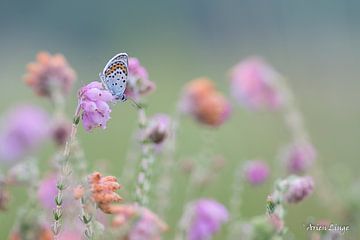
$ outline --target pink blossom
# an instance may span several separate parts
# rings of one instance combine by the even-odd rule
[[[311,144],[307,142],[298,142],[300,143],[295,143],[289,146],[287,150],[286,151],[284,159],[285,161],[286,166],[289,172],[294,173],[300,173],[305,171],[311,166],[314,161],[316,157],[316,150]]]
[[[268,179],[269,173],[269,169],[268,165],[265,162],[257,160],[255,161],[250,161],[245,167],[245,178],[250,184],[254,185],[258,185],[263,183]]]
[[[278,109],[283,103],[282,97],[275,87],[275,82],[280,75],[269,65],[259,58],[254,57],[245,60],[237,64],[231,71],[231,92],[234,98],[240,103],[254,110],[262,110],[260,109],[274,110]]]
[[[221,204],[211,199],[201,199],[193,203],[190,209],[192,217],[191,223],[189,225],[188,235],[187,240],[205,240],[209,239],[216,233],[220,230],[222,224],[228,221],[228,217],[229,218],[227,209]]]
[[[170,132],[170,124],[171,124],[169,115],[164,114],[157,114],[155,115],[149,119],[149,122],[148,126],[145,130],[144,135],[144,139],[147,139],[156,144],[160,144],[169,136]]]
[[[136,58],[129,58],[129,72],[128,81],[125,93],[128,96],[137,99],[141,96],[143,96],[147,95],[155,90],[156,86],[153,82],[149,80],[148,75],[146,68],[141,65],[139,60]]]
[[[314,182],[311,176],[306,176],[304,177],[300,177],[289,180],[289,185],[288,189],[285,194],[285,198],[288,203],[297,203],[308,197],[313,192],[314,186]]]
[[[102,83],[95,81],[81,88],[78,95],[79,97],[79,105],[82,111],[82,120],[85,130],[90,131],[95,128],[98,127],[105,129],[107,121],[110,119],[110,114],[111,110],[108,103],[114,100],[114,98],[110,92],[104,89]]]
[[[49,175],[40,182],[37,193],[39,201],[42,207],[44,207],[48,209],[52,209],[55,208],[55,200],[54,200],[57,194],[57,178],[55,174],[50,174],[52,175]]]
[[[49,116],[40,108],[28,105],[29,106],[20,106],[13,109],[8,113],[4,120],[2,130],[0,134],[0,160],[8,163],[13,162],[21,158],[30,151],[38,147],[44,138],[47,136],[49,128]]]

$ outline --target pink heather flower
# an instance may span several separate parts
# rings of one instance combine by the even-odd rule
[[[55,122],[52,127],[51,132],[52,138],[54,142],[55,142],[57,146],[64,146],[69,137],[69,136],[71,132],[72,123],[66,120],[62,120]]]
[[[143,138],[148,140],[155,144],[160,144],[169,136],[170,132],[170,127],[171,121],[169,116],[165,114],[157,114],[150,118],[148,126],[145,130]]]
[[[199,122],[206,125],[213,127],[217,127],[223,124],[230,117],[231,113],[231,107],[229,103],[225,97],[216,89],[212,81],[207,78],[199,78],[192,81],[186,85],[184,90],[183,95],[180,101],[180,107],[182,112],[191,116]]]
[[[9,163],[18,160],[31,150],[35,149],[48,134],[48,128],[49,118],[47,114],[40,108],[28,105],[29,106],[20,106],[13,109],[8,113],[3,122],[3,127],[0,136],[0,160]]]
[[[111,110],[108,103],[114,100],[114,98],[110,92],[104,89],[102,83],[95,81],[81,88],[78,94],[79,102],[80,107],[82,111],[82,120],[85,130],[90,131],[95,128],[98,127],[105,129],[107,121],[110,119],[110,114]]]
[[[55,200],[54,200],[57,194],[57,178],[55,174],[50,174],[52,175],[49,175],[40,182],[38,189],[37,195],[41,206],[47,209],[51,209],[55,208]]]
[[[264,162],[263,161],[255,160],[256,161],[251,161],[246,165],[244,170],[245,178],[250,184],[254,185],[258,185],[263,183],[268,179],[269,173],[269,169],[268,165]]]
[[[113,208],[113,212],[115,216],[112,223],[112,226],[118,229],[125,226],[126,229],[130,228],[129,229],[124,239],[131,240],[160,240],[163,232],[167,230],[167,225],[155,214],[148,209],[140,206],[134,205],[116,205],[111,208]]]
[[[280,76],[273,68],[261,59],[254,57],[245,60],[237,64],[231,71],[231,92],[233,96],[239,103],[244,105],[251,109],[256,110],[266,109],[269,110],[276,110],[283,104],[283,100],[280,94],[275,87],[275,82]]]
[[[287,150],[286,151],[284,159],[285,161],[286,166],[289,172],[294,173],[300,173],[305,171],[311,166],[314,161],[316,157],[316,150],[311,144],[307,142],[298,142],[300,143],[295,143],[289,146]]]
[[[34,90],[38,95],[43,96],[51,97],[52,94],[55,88],[59,89],[61,93],[65,95],[69,93],[76,78],[75,72],[70,66],[64,56],[60,54],[51,55],[46,52],[37,53],[36,62],[30,63],[27,67],[28,71],[25,77],[25,82],[34,89]]]
[[[211,199],[201,199],[193,203],[190,209],[192,218],[189,224],[188,234],[187,239],[190,240],[205,240],[209,239],[220,230],[222,224],[228,221],[228,217],[229,218],[227,209],[221,204]]]
[[[313,191],[314,187],[314,182],[311,176],[306,176],[304,177],[300,177],[289,180],[289,184],[288,189],[285,194],[285,198],[288,203],[297,203],[308,197]]]
[[[144,96],[154,91],[156,87],[155,83],[149,80],[147,70],[141,65],[139,60],[136,58],[129,58],[129,72],[128,81],[125,93],[128,96],[137,99],[141,96]]]

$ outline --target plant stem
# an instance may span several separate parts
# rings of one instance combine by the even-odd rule
[[[145,140],[141,140],[140,144],[141,146],[141,153],[140,170],[137,178],[137,182],[135,191],[135,195],[136,201],[139,205],[143,206],[147,206],[149,202],[149,196],[148,196],[151,185],[152,166],[153,166],[155,159],[153,153],[153,149],[152,145],[149,141]],[[140,132],[142,132],[147,126],[147,119],[145,111],[143,108],[138,108],[138,120]]]
[[[80,105],[78,104],[74,115],[72,127],[70,135],[68,140],[65,145],[65,150],[64,148],[63,156],[60,160],[60,171],[57,184],[57,188],[58,190],[57,195],[55,198],[56,207],[53,212],[54,222],[52,228],[54,235],[54,239],[56,240],[58,239],[58,235],[61,229],[63,212],[63,194],[67,187],[67,178],[72,174],[71,167],[69,161],[71,152],[71,148],[76,136],[77,128],[80,118]]]

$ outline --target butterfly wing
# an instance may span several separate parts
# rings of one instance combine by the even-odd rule
[[[101,75],[101,80],[102,78],[103,83],[110,92],[118,99],[125,99],[124,93],[126,88],[128,73],[128,57],[126,53],[120,53],[113,57],[106,65]]]

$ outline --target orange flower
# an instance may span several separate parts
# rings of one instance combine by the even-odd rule
[[[45,96],[50,97],[52,95],[54,88],[58,88],[62,94],[66,94],[70,91],[74,81],[76,77],[74,70],[70,66],[64,56],[60,54],[56,54],[52,56],[46,52],[37,53],[36,62],[29,63],[27,66],[27,73],[24,78],[26,83],[33,88],[36,93],[41,96]]]
[[[201,123],[211,126],[215,127],[220,125],[227,120],[230,114],[231,110],[229,103],[223,95],[216,90],[214,84],[209,79],[205,78],[200,78],[194,80],[187,84],[181,103],[182,111],[192,116]]]
[[[100,209],[105,213],[112,213],[112,209],[111,206],[113,203],[121,201],[122,199],[115,191],[121,188],[121,186],[117,181],[116,177],[110,176],[102,177],[100,173],[98,172],[94,172],[94,173],[90,175],[89,180],[91,187],[92,198],[97,204]]]

